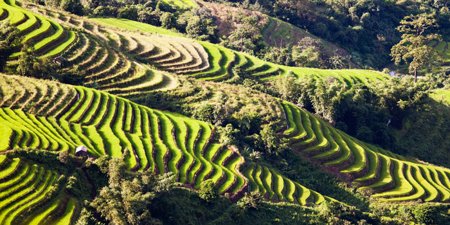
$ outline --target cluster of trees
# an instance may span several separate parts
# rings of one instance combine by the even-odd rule
[[[351,61],[349,57],[343,56],[346,55],[338,51],[337,49],[332,57],[324,55],[324,48],[323,44],[319,41],[315,39],[309,37],[305,37],[299,41],[296,45],[292,46],[280,47],[268,47],[260,54],[262,59],[272,62],[284,65],[302,67],[324,68],[335,69],[341,69],[350,67]]]
[[[413,115],[418,115],[417,111],[422,111],[431,107],[428,94],[431,90],[444,87],[450,78],[444,74],[435,75],[431,75],[419,80],[415,84],[412,77],[395,78],[374,84],[370,87],[361,84],[355,85],[350,88],[344,86],[335,79],[330,79],[322,83],[307,79],[299,80],[293,76],[285,76],[275,81],[273,87],[279,97],[294,103],[320,116],[338,128],[353,136],[365,141],[379,145],[385,148],[394,150],[398,153],[411,153],[428,152],[428,146],[418,143],[414,144],[410,143],[408,146],[421,146],[422,149],[411,152],[406,147],[401,140],[396,140],[395,131],[403,129],[405,125],[405,120]],[[442,160],[429,155],[426,159],[433,157],[431,161],[443,164]],[[439,121],[442,116],[436,115],[435,119]],[[416,136],[418,142],[423,139]],[[445,145],[440,148],[446,149]]]
[[[262,29],[259,23],[259,19],[256,15],[252,15],[248,16],[241,14],[236,18],[238,25],[222,43],[224,46],[240,51],[255,55],[260,53],[265,47],[265,45],[262,34]]]
[[[379,1],[365,0],[335,1],[321,1],[309,0],[305,1],[261,0],[247,0],[243,1],[227,0],[237,5],[260,11],[288,22],[298,27],[306,29],[312,33],[333,43],[338,44],[351,52],[353,61],[359,64],[376,68],[381,69],[390,63],[391,59],[390,55],[391,51],[391,47],[398,43],[401,38],[401,31],[397,31],[396,28],[402,19],[410,15],[418,15],[422,13],[435,14],[437,23],[441,28],[450,27],[449,21],[450,15],[447,1],[443,0],[409,1]],[[442,29],[438,31],[442,34],[448,34],[450,29]],[[217,2],[223,2],[223,0],[217,0]]]

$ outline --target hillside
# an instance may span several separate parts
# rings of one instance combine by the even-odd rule
[[[26,1],[0,0],[0,20],[2,24],[0,52],[5,65],[0,74],[0,224],[246,224],[252,221],[259,224],[343,224],[422,224],[444,224],[449,221],[450,181],[446,149],[422,151],[430,146],[437,147],[446,143],[449,97],[446,82],[427,78],[406,90],[402,89],[407,79],[403,80],[375,70],[351,69],[324,69],[283,65],[266,61],[251,54],[238,51],[210,41],[194,39],[190,34],[127,19],[79,16],[49,4],[45,6]],[[351,124],[336,120],[342,103],[353,105],[377,105],[375,109],[401,118],[400,127],[391,135],[403,141],[392,147],[361,139],[361,129],[351,131]],[[298,41],[279,31],[279,26],[289,27],[295,36],[302,30],[270,17],[265,36],[267,41],[283,38]],[[197,9],[207,3],[192,1],[160,1],[158,8],[170,6],[181,12]],[[400,152],[398,146],[409,147],[416,145],[410,151]],[[415,144],[422,135],[423,147]],[[419,126],[431,133],[420,134]],[[341,102],[339,96],[353,96]],[[344,132],[358,133],[358,139]],[[435,123],[426,123],[427,119],[435,119]],[[398,217],[405,211],[410,216]],[[407,96],[397,97],[397,91]],[[370,100],[359,102],[362,96]],[[386,123],[382,114],[380,124]],[[334,100],[321,102],[326,97]],[[310,105],[301,103],[305,98]]]
[[[219,36],[229,36],[241,27],[243,27],[242,17],[254,17],[257,21],[259,27],[261,27],[261,33],[265,45],[269,47],[282,48],[295,46],[303,41],[313,42],[321,48],[320,52],[325,60],[337,55],[343,58],[351,59],[350,53],[337,45],[320,38],[312,34],[306,30],[295,26],[289,23],[260,12],[244,9],[242,7],[211,2],[207,2],[199,1],[202,8],[209,9],[216,20]],[[349,66],[353,67],[360,68],[352,61]]]

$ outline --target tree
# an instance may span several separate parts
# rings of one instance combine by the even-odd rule
[[[60,8],[64,10],[78,15],[82,15],[83,13],[83,7],[80,1],[81,0],[64,0],[60,2]]]
[[[4,71],[3,70],[6,64],[6,62],[8,58],[14,51],[19,49],[20,48],[22,39],[20,35],[19,36],[20,31],[15,27],[10,25],[8,20],[5,22],[0,23],[0,71]]]
[[[47,57],[39,58],[36,54],[33,46],[26,43],[23,46],[18,61],[17,73],[23,76],[29,76],[42,79],[58,79],[65,78],[64,74],[58,72],[59,66],[55,63],[54,59]]]
[[[237,202],[237,206],[244,210],[253,209],[257,209],[258,207],[261,203],[263,199],[263,196],[258,192],[252,192],[250,193],[246,192],[242,198]]]
[[[321,60],[320,53],[317,48],[313,46],[302,48],[298,46],[294,46],[292,52],[292,57],[294,61],[296,66],[309,67],[320,67],[320,62]]]
[[[22,48],[20,58],[19,56],[17,71],[20,75],[25,76],[29,76],[35,73],[35,72],[39,66],[38,57],[35,55],[33,46],[31,46],[27,44],[25,44]]]
[[[190,37],[195,38],[201,40],[208,40],[214,43],[217,39],[217,26],[215,25],[214,18],[209,10],[204,8],[199,8],[201,9],[196,9],[191,11],[187,11],[181,14],[176,20],[177,24],[177,28],[180,32],[187,33]]]
[[[174,26],[173,21],[173,16],[172,14],[168,12],[164,12],[164,14],[163,12],[160,18],[162,28],[163,27],[169,29],[173,27]]]
[[[260,27],[259,20],[257,16],[245,16],[243,14],[240,20],[240,24],[235,30],[231,32],[230,36],[224,41],[224,45],[230,48],[249,53],[254,54],[258,52],[264,48],[264,42]]]
[[[397,29],[402,34],[400,42],[393,46],[391,50],[391,56],[396,65],[398,65],[402,62],[409,64],[409,72],[414,74],[415,82],[417,82],[418,70],[426,66],[428,67],[439,58],[435,49],[428,45],[434,41],[441,41],[441,36],[433,32],[438,26],[435,14],[421,14],[419,15],[414,15],[406,16],[400,23]]]
[[[107,173],[108,177],[108,185],[101,188],[95,199],[89,205],[93,208],[111,224],[120,225],[130,224],[134,225],[147,224],[161,224],[159,221],[152,217],[149,210],[152,200],[156,197],[158,193],[170,191],[173,186],[174,178],[173,174],[164,174],[160,176],[156,176],[152,174],[144,172],[138,172],[134,173],[128,171],[122,159],[117,158],[108,160],[102,159],[96,163],[102,171]]]

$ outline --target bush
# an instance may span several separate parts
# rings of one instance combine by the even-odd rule
[[[259,192],[252,192],[250,193],[246,192],[242,198],[236,203],[238,207],[239,207],[244,210],[253,209],[257,209],[260,203],[262,202],[263,198]]]
[[[446,214],[446,207],[444,206],[430,205],[418,205],[412,210],[414,217],[418,223],[423,224],[429,225],[438,224],[444,224],[450,220],[447,219],[449,219],[447,215]]]
[[[207,202],[211,202],[218,198],[219,193],[218,192],[217,188],[213,180],[209,179],[210,180],[203,181],[200,186],[199,193],[199,197],[206,201]]]
[[[66,11],[79,15],[83,15],[83,7],[80,1],[81,0],[62,0],[60,4],[60,8]]]
[[[183,27],[185,31],[190,37],[195,38],[201,40],[214,42],[217,41],[217,27],[214,22],[211,12],[203,8],[198,9],[198,10],[184,14],[186,21],[181,23],[187,26]]]
[[[230,48],[252,54],[255,54],[261,51],[265,47],[263,37],[261,31],[261,27],[258,23],[258,17],[254,16],[241,17],[241,25],[232,31],[228,38],[223,42],[224,45]]]
[[[117,17],[118,11],[117,13],[117,8],[110,6],[99,6],[95,8],[92,13],[94,15],[92,16],[103,17]]]
[[[117,16],[121,18],[124,18],[137,21],[138,19],[138,8],[134,5],[130,5],[132,6],[127,6],[119,8],[118,10],[118,14]]]
[[[164,14],[163,12],[160,18],[161,26],[168,29],[174,27],[173,15],[172,14],[168,12],[164,12]]]

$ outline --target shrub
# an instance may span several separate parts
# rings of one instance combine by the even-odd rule
[[[117,16],[121,18],[124,18],[132,20],[137,20],[138,18],[138,9],[135,5],[132,5],[128,6],[122,7],[118,9],[118,14]]]
[[[432,225],[433,224],[445,224],[448,219],[446,215],[446,208],[445,206],[429,205],[418,205],[412,210],[413,214],[416,221],[422,224]]]
[[[174,25],[173,19],[173,15],[172,14],[168,12],[163,12],[165,13],[162,13],[160,18],[161,26],[165,28],[172,28]]]
[[[222,43],[226,46],[233,49],[246,52],[251,54],[255,54],[261,51],[265,47],[262,34],[261,33],[261,27],[258,23],[258,18],[255,16],[247,16],[241,18],[241,25],[231,32],[230,36]]]
[[[110,6],[99,6],[95,8],[92,13],[94,16],[103,17],[117,17],[117,8]]]
[[[199,197],[206,201],[207,202],[211,202],[215,200],[218,196],[219,194],[216,186],[212,178],[201,183],[199,191]]]
[[[246,192],[242,198],[237,202],[237,206],[244,210],[253,209],[257,209],[260,203],[262,202],[263,198],[259,192],[252,192],[250,193]]]

